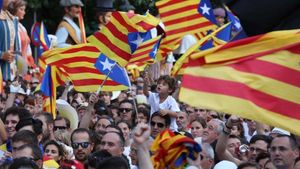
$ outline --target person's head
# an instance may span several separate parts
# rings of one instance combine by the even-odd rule
[[[108,158],[102,161],[98,164],[97,169],[130,169],[130,165],[129,167],[128,163],[124,157],[118,156],[114,156],[109,158]]]
[[[43,165],[42,154],[41,150],[39,146],[35,144],[27,144],[23,145],[17,149],[16,150],[13,154],[13,159],[17,159],[23,157],[31,158],[39,167],[41,169]]]
[[[112,156],[108,151],[104,150],[99,150],[101,151],[97,151],[89,155],[88,159],[88,163],[89,169],[95,169],[101,161],[102,161],[108,158],[112,157]]]
[[[125,121],[121,121],[117,123],[117,125],[122,131],[125,141],[129,141],[130,137],[131,127],[129,123]]]
[[[9,5],[13,0],[3,0],[3,5],[2,7],[5,11],[7,9]]]
[[[99,96],[100,99],[104,101],[104,102],[107,106],[111,104],[112,92],[108,91],[102,91]]]
[[[207,127],[204,129],[202,137],[202,141],[208,143],[212,143],[217,140],[222,131],[223,131],[224,125],[222,121],[218,119],[214,119],[210,120],[207,124]]]
[[[236,150],[238,150],[241,144],[241,142],[239,138],[240,137],[238,137],[234,135],[230,135],[227,142],[226,148],[231,154],[233,156],[236,158],[238,158],[238,156]]]
[[[64,7],[65,14],[66,16],[72,18],[70,19],[77,18],[78,18],[79,15],[81,11],[81,7],[83,6],[83,2],[82,4],[81,0],[60,0],[60,5]]]
[[[64,158],[64,152],[63,148],[61,144],[54,140],[51,140],[47,142],[46,143],[44,146],[44,151],[45,155],[46,155],[52,159],[53,159],[57,162],[58,162]]]
[[[54,131],[61,130],[68,130],[69,132],[70,128],[70,120],[64,117],[59,116],[58,115],[54,121]]]
[[[42,126],[43,132],[43,136],[42,141],[43,143],[47,141],[48,139],[49,141],[50,135],[53,135],[54,123],[53,117],[51,113],[45,112],[43,112],[38,114],[33,118],[41,120],[43,124]]]
[[[268,151],[268,147],[271,140],[272,139],[268,136],[264,135],[255,135],[251,138],[249,148],[248,158],[250,162],[255,162],[255,160],[258,154],[261,153],[266,152]]]
[[[176,87],[176,80],[170,76],[168,75],[163,75],[162,77],[161,75],[157,81],[157,85],[156,89],[157,93],[167,95],[165,94],[170,95],[175,91]]]
[[[150,118],[150,112],[149,108],[139,107],[141,108],[138,108],[137,123],[148,123]]]
[[[100,133],[100,134],[104,134],[106,131],[106,127],[112,124],[113,124],[112,120],[107,117],[103,116],[101,116],[95,124],[94,129],[94,131]]]
[[[138,166],[138,161],[139,159],[137,155],[138,147],[137,143],[133,142],[130,147],[130,151],[129,155],[131,160],[131,164],[137,166]]]
[[[116,10],[114,9],[113,5],[113,1],[102,0],[98,0],[97,2],[96,0],[96,18],[98,21],[100,30],[103,26],[104,26],[110,22],[112,16],[112,12]]]
[[[265,169],[276,169],[276,168],[270,159],[268,159],[265,163],[264,167],[262,168]],[[297,169],[299,168],[295,168],[293,169]]]
[[[36,163],[32,158],[25,157],[21,157],[21,158],[14,159],[12,164],[10,165],[9,169],[40,169],[38,165]]]
[[[23,0],[14,0],[11,4],[10,2],[9,9],[10,13],[14,15],[15,16],[17,16],[19,20],[23,20],[26,13],[25,9],[26,11],[26,8],[27,2]]]
[[[12,138],[11,142],[12,148],[12,152],[13,152],[17,149],[23,145],[28,144],[34,144],[38,145],[38,141],[37,136],[34,132],[27,130],[20,130],[22,131],[18,131]]]
[[[245,162],[243,163],[237,166],[239,167],[236,169],[259,169],[259,167],[256,163],[250,162]]]
[[[128,100],[124,100],[119,103],[119,113],[121,120],[123,120],[129,122],[131,125],[133,121],[132,120],[136,118],[134,118],[135,116],[134,107],[132,101]]]
[[[198,117],[202,118],[206,120],[207,118],[207,109],[199,108],[194,108],[195,116]]]
[[[200,155],[200,164],[203,169],[211,169],[212,165],[213,167],[214,161],[214,155],[215,157],[214,151],[211,145],[207,143],[202,143],[201,147],[202,149],[202,150],[199,155]]]
[[[41,142],[43,135],[42,136],[43,132],[43,127],[42,129],[43,124],[41,120],[37,119],[30,118],[26,118],[28,119],[20,120],[18,123],[16,127],[16,130],[19,131],[24,130],[28,130],[33,132],[37,135],[39,142]]]
[[[276,168],[292,168],[293,165],[295,160],[299,155],[299,150],[296,142],[291,136],[285,135],[279,135],[273,139],[270,145],[270,153],[271,159]]]
[[[207,110],[207,119],[206,120],[207,122],[211,120],[212,119],[220,119],[220,115],[217,111],[211,110]]]
[[[244,129],[242,123],[237,124],[239,125],[232,126],[231,133],[230,134],[232,135],[236,135],[237,137],[244,138]]]
[[[37,110],[35,106],[36,106],[35,101],[35,99],[31,97],[29,97],[25,100],[24,104],[24,108],[26,109],[33,115],[37,113]]]
[[[178,127],[178,128],[180,131],[184,131],[187,130],[188,120],[188,114],[186,112],[182,111],[178,113],[177,114],[176,122]]]
[[[169,115],[161,116],[159,112],[154,112],[156,113],[153,113],[150,120],[151,130],[151,137],[156,138],[157,135],[164,130],[170,126],[171,120],[170,116]]]
[[[26,118],[31,117],[31,115],[28,110],[24,109],[26,108],[16,107],[11,107],[6,110],[4,114],[4,122],[5,128],[7,132],[8,136],[9,137],[11,138],[16,132],[16,127],[18,123],[21,119],[25,119]]]
[[[216,8],[213,10],[213,12],[214,14],[218,25],[221,26],[225,24],[226,20],[226,10],[224,8],[220,7]]]
[[[202,137],[203,132],[204,130],[207,126],[206,121],[202,118],[199,117],[197,118],[191,122],[191,133],[194,138],[201,137]]]
[[[91,134],[89,131],[89,130],[82,128],[78,128],[74,130],[71,135],[71,144],[74,151],[75,159],[81,162],[85,162],[87,159],[89,154],[92,152],[94,144],[92,142],[91,138]]]
[[[103,137],[100,144],[100,148],[101,150],[105,150],[109,152],[112,156],[121,156],[124,150],[125,143],[125,139],[124,139],[123,135],[117,132],[107,132]]]
[[[262,153],[258,154],[255,160],[255,161],[259,166],[260,169],[264,169],[264,167],[266,163],[266,162],[270,160],[270,156],[269,153],[265,152],[266,153]]]

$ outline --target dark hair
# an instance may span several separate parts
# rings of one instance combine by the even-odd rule
[[[111,157],[106,159],[102,161],[98,164],[97,169],[130,169],[130,168],[127,161],[126,161],[124,157],[121,157],[117,156],[119,157]]]
[[[122,147],[126,146],[125,145],[125,139],[123,135],[123,133],[113,132],[115,131],[109,131],[111,132],[107,132],[105,135],[104,133],[104,137],[106,134],[113,133],[117,134],[119,136],[121,148]]]
[[[95,103],[94,108],[96,110],[96,114],[101,115],[109,115],[110,111],[109,113],[109,110],[106,105],[104,101],[103,100],[99,100],[99,101]]]
[[[264,135],[255,135],[251,138],[250,143],[250,144],[254,144],[256,141],[261,140],[267,143],[268,145],[269,146],[272,140],[272,138],[268,136]]]
[[[24,105],[28,104],[34,106],[35,106],[35,99],[33,97],[29,97],[24,101]]]
[[[28,118],[32,117],[31,113],[26,109],[22,107],[18,107],[14,106],[15,107],[11,107],[6,110],[4,114],[4,122],[9,114],[10,115],[18,116],[20,120],[27,118]]]
[[[10,165],[9,169],[17,169],[21,168],[32,169],[39,169],[39,166],[31,159],[27,157],[23,157],[15,159],[14,159],[12,164]]]
[[[117,126],[121,123],[125,123],[131,131],[132,127],[127,121],[122,120],[118,122],[117,121]]]
[[[27,144],[34,144],[38,145],[38,142],[37,135],[31,131],[27,130],[23,130],[16,132],[16,133],[12,138],[12,142],[22,141],[23,142]]]
[[[73,142],[73,135],[79,133],[87,133],[89,137],[89,141],[92,141],[92,135],[90,131],[88,129],[84,128],[78,128],[74,130],[71,135],[71,142]]]
[[[17,151],[24,150],[22,149],[28,148],[32,150],[33,154],[32,153],[34,161],[40,160],[44,159],[43,158],[42,152],[40,148],[37,144],[25,144],[23,145],[18,148],[17,147]]]
[[[34,117],[42,116],[46,119],[46,123],[49,124],[53,124],[54,122],[52,114],[48,112],[42,112],[38,114]]]
[[[207,126],[207,124],[205,120],[201,117],[198,117],[189,124],[192,124],[193,122],[197,122],[201,124],[203,128],[206,128]]]
[[[160,117],[164,119],[167,127],[170,126],[171,122],[171,118],[168,114],[164,116],[160,115],[161,114],[157,111],[158,112],[154,112],[151,117],[150,121],[152,121],[152,119],[156,116]]]
[[[171,88],[171,92],[168,94],[171,94],[175,91],[177,86],[176,81],[174,78],[168,75],[162,75],[164,76],[160,76],[157,81],[157,83],[160,83],[160,81],[165,81],[165,83],[167,83],[169,87],[170,90]]]
[[[43,133],[43,127],[42,129],[43,124],[41,120],[37,119],[29,118],[21,120],[20,120],[16,126],[16,130],[19,131],[22,127],[26,126],[30,126],[31,125],[36,135],[39,135]]]
[[[142,108],[138,108],[137,112],[138,110],[138,115],[140,113],[144,115],[147,119],[147,122],[149,122],[150,114],[150,110],[147,108],[146,108],[140,107]]]
[[[70,120],[64,117],[58,116],[57,116],[55,120],[53,121],[61,120],[65,120],[66,124],[66,126],[69,130],[70,126]]]
[[[259,166],[255,163],[249,162],[246,162],[242,163],[239,165],[237,169],[242,169],[248,167],[256,167],[254,168],[259,169]]]
[[[88,165],[91,167],[96,168],[100,162],[110,157],[112,157],[112,156],[108,151],[104,150],[100,150],[100,151],[95,152],[89,155],[88,158]]]
[[[53,145],[57,147],[59,156],[65,156],[65,155],[62,145],[58,143],[58,142],[54,140],[49,140],[51,141],[46,142],[43,147],[44,147],[44,151],[45,151],[47,146],[49,145]]]

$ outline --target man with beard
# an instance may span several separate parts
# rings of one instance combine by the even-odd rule
[[[182,111],[180,111],[177,116],[176,121],[178,127],[178,131],[184,131],[189,132],[188,123],[189,123],[188,118],[188,114],[186,112]]]
[[[79,161],[83,164],[87,164],[88,157],[91,153],[93,149],[94,145],[94,144],[91,139],[91,134],[88,129],[83,128],[79,128],[75,130],[74,130],[71,135],[71,144],[74,152],[75,158],[75,159]]]
[[[47,112],[42,112],[44,113],[37,114],[35,117],[35,119],[38,119],[42,121],[43,125],[43,134],[42,134],[43,136],[41,142],[41,143],[45,144],[44,143],[50,140],[55,140],[53,128],[54,128],[54,123],[53,118],[51,114]]]

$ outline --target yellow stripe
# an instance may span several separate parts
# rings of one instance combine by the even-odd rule
[[[75,90],[81,92],[96,92],[100,86],[100,83],[99,85],[95,85],[79,86],[74,86]],[[117,91],[126,90],[129,88],[121,85],[119,86],[104,86],[102,89],[102,91]]]
[[[207,22],[208,20],[202,17],[200,19],[200,17],[198,18],[194,18],[196,19],[189,20],[182,22],[178,22],[177,24],[173,24],[166,27],[168,30],[169,31],[170,31],[182,28],[186,28],[187,26],[198,25],[204,23],[202,22]],[[195,32],[200,32],[198,31],[203,32],[199,30],[204,28],[200,28]]]
[[[296,34],[297,31],[276,31],[278,32],[273,32],[265,35],[256,41],[249,44],[244,45],[230,48],[218,51],[214,53],[208,54],[206,55],[206,59],[207,63],[211,63],[216,62],[228,60],[235,59],[254,54],[258,54],[257,53],[284,47],[286,46],[293,45],[300,43],[300,33]]]
[[[162,17],[163,22],[173,21],[175,20],[176,22],[176,19],[182,19],[187,17],[192,16],[196,14],[197,14],[200,16],[196,19],[198,19],[202,18],[199,13],[198,13],[196,9],[192,10],[182,12],[176,13],[175,13],[169,16],[167,16],[163,18]]]
[[[130,23],[132,23],[132,26],[136,28],[138,31],[139,32],[145,32],[149,30],[146,30],[142,27],[138,25],[136,25],[142,21],[150,25],[153,25],[155,28],[160,22],[161,21],[157,18],[148,13],[144,16],[145,15],[137,15],[139,14],[134,15],[131,19],[130,17]]]
[[[63,65],[70,68],[83,67],[96,69],[94,65],[94,63],[81,61],[82,62],[75,62],[67,64],[65,64]]]
[[[102,74],[88,73],[68,73],[68,74],[70,78],[75,80],[94,79],[104,80],[106,77],[107,76]]]
[[[171,3],[173,2],[169,2],[170,5],[166,6],[162,8],[161,8],[158,6],[157,6],[159,10],[159,13],[164,13],[175,9],[179,9],[183,7],[191,5],[195,5],[199,4],[199,0],[198,1],[196,0],[186,0],[188,1],[183,1],[179,3],[173,4]],[[159,4],[158,2],[157,4]]]
[[[223,66],[218,66],[220,67],[209,68],[205,68],[191,67],[185,70],[185,73],[191,75],[211,78],[235,82],[248,86],[248,87],[279,98],[298,104],[300,104],[300,88],[280,81],[256,74],[248,73],[241,72],[229,67]]]
[[[300,135],[300,120],[298,120],[269,111],[256,106],[252,103],[247,100],[245,100],[229,96],[223,95],[214,94],[192,90],[182,87],[180,91],[179,100],[195,107],[200,107],[205,108],[236,115],[242,117],[255,120],[260,122],[285,129],[295,134]]]
[[[270,54],[272,55],[267,55],[263,57],[259,57],[258,60],[261,60],[271,62],[282,66],[287,67],[294,70],[299,71],[300,71],[300,54],[293,53],[286,50],[285,50]]]

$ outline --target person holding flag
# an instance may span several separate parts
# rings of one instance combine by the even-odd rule
[[[64,7],[65,14],[61,22],[60,23],[56,32],[57,42],[57,47],[61,48],[77,44],[79,44],[83,42],[81,30],[77,24],[74,20],[75,18],[79,18],[81,14],[81,8],[84,4],[79,0],[61,0],[60,3],[61,6]]]

